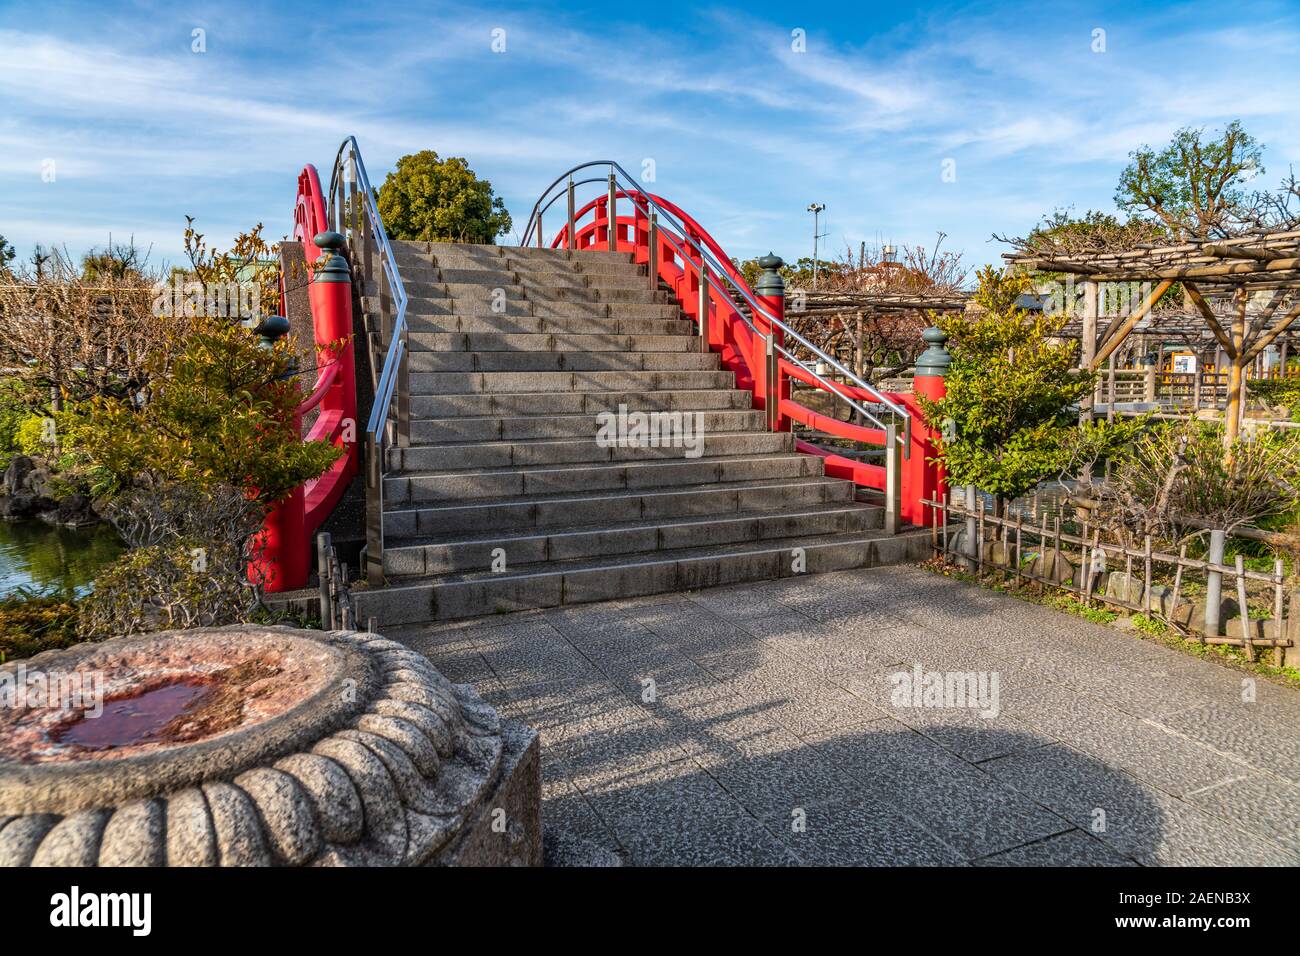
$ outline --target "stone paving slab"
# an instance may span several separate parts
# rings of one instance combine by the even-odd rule
[[[793,865],[801,862],[777,841],[776,836],[692,761],[684,759],[675,763],[634,771],[611,783],[583,791],[596,813],[615,834],[633,862],[646,865]]]
[[[1109,766],[1121,768],[1168,793],[1179,795],[1239,776],[1245,768],[1239,763],[1198,741],[1175,734],[1158,724],[1116,710],[1065,685],[1045,684],[1028,688],[1021,694],[1003,699],[1003,705],[1009,715]]]
[[[1164,718],[1162,724],[1193,739],[1204,742],[1256,769],[1272,772],[1294,783],[1300,782],[1300,726],[1294,718],[1273,712],[1265,705],[1243,702],[1240,698],[1216,701]]]
[[[850,802],[813,806],[804,813],[803,829],[796,830],[793,819],[784,820],[785,826],[778,831],[780,839],[806,864],[824,866],[965,866],[961,856],[924,828],[876,800],[863,797]]]
[[[969,860],[974,859],[1073,828],[1064,818],[1018,793],[937,743],[890,718],[870,725],[817,738],[813,742],[835,764],[854,776],[870,796],[908,816]]]
[[[1016,755],[984,764],[994,775],[1065,816],[1119,853],[1144,865],[1245,866],[1295,866],[1298,858],[1281,846],[1252,836],[1229,819],[1213,817],[1121,771],[1064,748],[1041,748],[1026,754]]]
[[[1300,787],[1261,773],[1253,774],[1186,795],[1187,802],[1216,816],[1230,820],[1256,835],[1279,843],[1294,853],[1300,854]]]
[[[533,725],[542,737],[543,824],[639,865],[1295,865],[1300,862],[1300,692],[1256,680],[1243,698],[1243,674],[1104,626],[904,565],[795,578],[404,629],[391,635],[427,655],[453,680],[471,682],[506,716]],[[983,717],[972,701],[942,701],[944,681],[981,675],[998,677],[998,707]],[[939,681],[936,700],[892,691],[918,674]]]
[[[1068,866],[1081,867],[1136,867],[1137,863],[1118,854],[1102,842],[1080,830],[1073,830],[978,860],[974,865],[988,867]]]

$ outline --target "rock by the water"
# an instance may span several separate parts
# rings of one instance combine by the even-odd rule
[[[26,479],[26,488],[32,494],[40,497],[53,499],[57,497],[53,481],[53,476],[49,469],[38,465],[28,475]]]
[[[54,509],[57,505],[51,498],[29,494],[18,494],[0,498],[0,517],[16,519],[31,518]]]
[[[0,490],[8,497],[19,493],[25,489],[28,476],[35,467],[35,462],[28,456],[19,454],[13,457],[0,480]]]
[[[99,520],[91,501],[87,496],[74,493],[59,500],[53,512],[48,515],[49,519],[58,524],[76,527],[94,523]]]

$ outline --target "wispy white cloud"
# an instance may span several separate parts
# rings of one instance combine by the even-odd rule
[[[345,132],[358,135],[376,180],[401,155],[423,147],[469,158],[523,219],[538,189],[565,166],[596,156],[658,163],[660,190],[689,206],[736,255],[775,248],[794,258],[808,243],[807,202],[826,201],[838,235],[928,242],[940,228],[978,260],[996,257],[984,242],[992,231],[1021,231],[1054,205],[1105,207],[1127,153],[1142,142],[1160,143],[1182,124],[1218,125],[1239,115],[1269,148],[1270,169],[1300,158],[1300,111],[1295,110],[1290,54],[1300,43],[1300,18],[1283,7],[1244,0],[1238,17],[1259,27],[1221,26],[1206,3],[1179,15],[1156,10],[1052,11],[1001,3],[987,9],[891,7],[881,29],[847,20],[809,27],[806,53],[790,50],[790,25],[754,8],[700,7],[689,20],[657,19],[649,8],[616,22],[583,11],[436,3],[394,10],[358,9],[344,32],[331,29],[314,6],[271,12],[234,1],[195,21],[209,29],[209,54],[188,52],[189,19],[179,12],[76,16],[77,3],[24,17],[0,16],[0,233],[22,242],[101,243],[109,230],[146,235],[174,251],[185,211],[227,228],[264,219],[273,235],[286,230],[295,174],[304,161],[326,165]],[[1108,52],[1091,52],[1091,28],[1108,29]],[[58,162],[58,183],[40,183],[41,161]],[[505,55],[489,48],[494,27],[507,30]],[[944,159],[957,162],[957,183],[939,178]]]

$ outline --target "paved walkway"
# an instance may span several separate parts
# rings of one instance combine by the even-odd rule
[[[453,680],[473,682],[504,714],[539,728],[543,740],[544,824],[612,850],[633,864],[1297,865],[1300,856],[1300,693],[1068,615],[904,566],[510,615],[393,633],[425,653]],[[900,673],[913,674],[916,663],[927,671],[997,675],[997,715],[986,718],[970,707],[905,706],[892,698]]]

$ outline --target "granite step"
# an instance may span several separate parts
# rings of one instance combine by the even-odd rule
[[[700,339],[692,334],[695,329],[687,323],[681,323],[679,334],[655,335],[588,334],[563,332],[519,333],[470,332],[466,333],[409,333],[408,346],[413,354],[424,351],[437,353],[486,352],[636,352],[700,352]]]
[[[598,441],[592,434],[581,438],[539,439],[499,442],[439,443],[389,448],[387,466],[389,475],[441,471],[445,472],[484,469],[543,467],[568,464],[682,460],[687,462],[706,457],[755,456],[793,451],[793,436],[789,433],[754,431],[735,433],[695,433],[692,420],[689,435],[674,430],[671,424],[664,426],[661,444],[637,443],[623,445]]]
[[[411,439],[413,444],[442,444],[464,442],[483,442],[592,437],[600,426],[594,413],[569,415],[471,416],[454,416],[413,420],[411,424]],[[728,410],[699,411],[703,433],[740,432],[761,432],[767,427],[762,411]]]
[[[756,542],[659,551],[646,555],[584,558],[548,563],[544,568],[500,573],[482,571],[417,578],[394,578],[386,588],[353,592],[359,620],[376,619],[380,627],[455,619],[677,591],[872,566],[922,558],[929,550],[929,532],[920,529],[893,535],[875,531],[793,537]]]
[[[411,351],[410,370],[417,373],[432,372],[511,371],[717,371],[720,367],[720,357],[713,353],[702,353],[697,351],[658,352],[608,351],[474,351],[438,352],[430,350]]]
[[[386,576],[405,577],[492,570],[496,573],[574,559],[645,554],[689,548],[755,542],[798,536],[863,532],[883,526],[883,509],[875,506],[851,503],[774,512],[737,514],[672,520],[657,519],[595,527],[569,527],[468,537],[447,536],[423,540],[391,540],[386,543],[384,558]]]
[[[593,415],[602,411],[618,411],[620,404],[641,411],[665,410],[690,411],[705,410],[752,410],[753,396],[748,390],[732,389],[699,389],[611,391],[532,392],[417,395],[411,397],[412,414],[415,419],[460,416],[520,416]]]
[[[478,500],[414,506],[392,506],[385,514],[385,532],[399,538],[471,532],[494,532],[699,516],[715,516],[853,502],[855,489],[849,481],[823,477],[737,481],[632,490],[619,489]]]
[[[821,477],[823,460],[815,456],[791,453],[754,456],[573,464],[549,467],[504,468],[484,469],[473,472],[454,471],[419,474],[388,475],[384,476],[384,500],[394,508],[421,503],[444,503],[474,499],[566,493],[591,490],[628,490],[657,488],[722,481]]]
[[[413,396],[423,395],[528,392],[634,391],[728,389],[734,388],[735,378],[732,372],[716,370],[694,371],[541,371],[519,372],[502,371],[429,373],[414,371],[410,372],[410,391]]]

